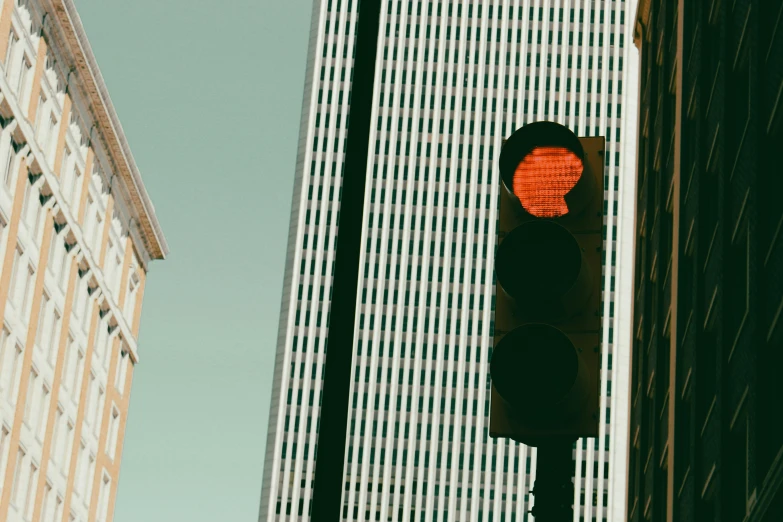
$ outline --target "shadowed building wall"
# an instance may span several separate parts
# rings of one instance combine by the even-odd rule
[[[783,521],[783,380],[779,371],[783,366],[783,235],[783,181],[780,158],[783,117],[783,2],[767,0],[642,0],[637,11],[635,41],[641,52],[635,273],[628,490],[628,520],[763,521]]]

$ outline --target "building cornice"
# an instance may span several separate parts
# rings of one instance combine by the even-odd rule
[[[129,202],[137,215],[137,223],[143,245],[151,259],[163,259],[168,255],[169,249],[156,215],[154,207],[145,188],[125,135],[113,105],[75,6],[72,0],[43,0],[47,10],[57,19],[57,25],[61,33],[62,43],[72,62],[72,66],[80,88],[89,103],[97,132],[94,134],[101,139],[125,188]]]

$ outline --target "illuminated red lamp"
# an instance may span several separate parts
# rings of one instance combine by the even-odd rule
[[[579,214],[593,197],[594,180],[592,175],[583,175],[588,171],[584,161],[585,153],[579,138],[568,128],[555,122],[541,121],[528,124],[515,131],[504,143],[499,160],[501,179],[506,190],[519,204],[518,209],[535,218],[553,219]]]
[[[530,151],[518,165],[513,175],[512,190],[525,210],[530,214],[537,217],[553,218],[565,215],[570,211],[564,197],[569,193],[580,179],[584,169],[583,161],[572,151],[564,147],[540,146]]]

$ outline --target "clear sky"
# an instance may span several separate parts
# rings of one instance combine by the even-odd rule
[[[140,359],[134,377],[115,516],[115,522],[249,522],[257,520],[273,367],[312,0],[74,0],[171,250],[169,259],[152,263],[145,295],[140,335]]]

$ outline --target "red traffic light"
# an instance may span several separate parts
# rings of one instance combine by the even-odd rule
[[[499,159],[501,190],[495,262],[496,280],[495,339],[490,366],[491,385],[490,437],[506,437],[531,445],[549,445],[553,440],[565,441],[565,449],[577,437],[598,436],[601,326],[601,264],[603,201],[603,138],[579,138],[568,128],[554,122],[535,122],[519,128],[505,140]],[[566,469],[571,459],[565,459]]]
[[[584,150],[580,141],[568,128],[553,122],[542,121],[528,124],[514,132],[504,144],[499,160],[500,172],[504,187],[520,205],[522,211],[531,217],[554,219],[581,212],[594,197],[594,176],[585,175]]]
[[[528,213],[537,217],[559,217],[568,213],[569,209],[564,196],[569,193],[580,179],[584,170],[584,166],[581,159],[572,151],[563,147],[555,147],[546,146],[533,148],[518,165],[513,176],[512,190],[514,194]]]

